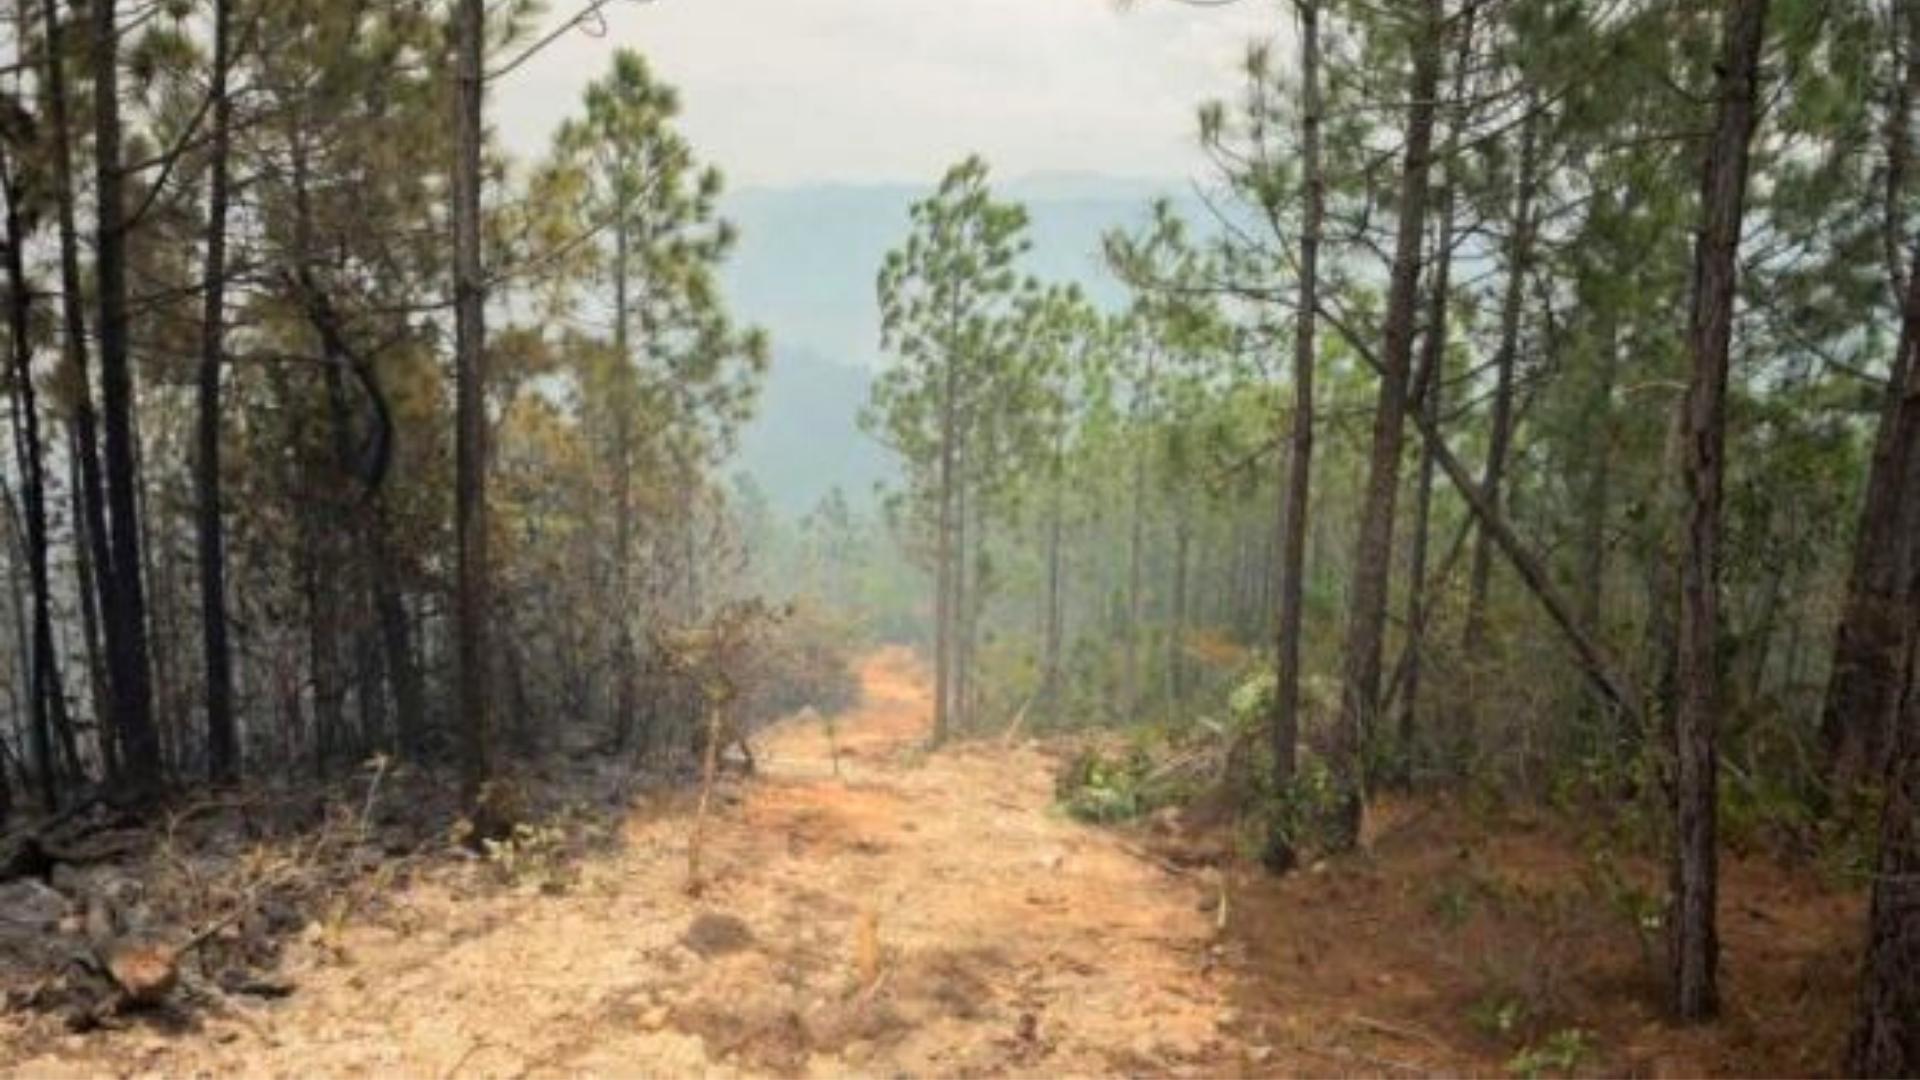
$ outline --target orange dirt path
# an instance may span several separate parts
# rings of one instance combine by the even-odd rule
[[[701,895],[685,891],[690,799],[635,814],[616,853],[588,860],[574,886],[554,897],[529,889],[455,899],[459,882],[421,883],[396,896],[394,914],[316,935],[291,951],[287,966],[300,989],[280,1005],[212,1012],[201,1032],[171,1036],[148,1026],[79,1038],[10,1067],[19,1076],[119,1073],[388,1076],[741,1075],[1220,1074],[1245,1068],[1208,901],[1218,889],[1204,874],[1168,873],[1118,836],[1078,825],[1051,808],[1054,762],[1034,746],[991,742],[928,753],[921,749],[930,718],[929,678],[910,652],[888,648],[862,662],[865,702],[833,725],[839,776],[824,721],[791,721],[757,738],[762,775],[722,789],[705,830]]]

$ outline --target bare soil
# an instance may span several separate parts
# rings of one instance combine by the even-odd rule
[[[1559,1071],[1659,1074],[1819,1072],[1836,1057],[1861,913],[1858,898],[1734,859],[1725,884],[1730,1017],[1715,1027],[1679,1032],[1659,1023],[1640,940],[1594,891],[1592,861],[1567,834],[1517,821],[1489,826],[1441,803],[1387,808],[1367,854],[1274,881],[1236,867],[1229,838],[1168,821],[1119,832],[1075,824],[1052,805],[1057,758],[1044,745],[995,739],[926,753],[929,679],[909,652],[890,648],[862,662],[863,705],[834,723],[797,718],[756,738],[761,775],[724,783],[702,831],[699,889],[688,889],[694,798],[682,792],[650,801],[624,821],[622,843],[559,868],[531,847],[509,868],[510,888],[474,889],[473,879],[503,873],[499,860],[454,874],[422,875],[367,912],[312,926],[287,948],[282,970],[298,990],[284,1000],[151,1015],[114,1030],[67,1036],[0,1016],[0,1075],[40,1077],[159,1074],[494,1076],[1505,1074],[1519,1054],[1574,1029],[1584,1050]],[[1650,871],[1637,864],[1620,871],[1627,892]]]

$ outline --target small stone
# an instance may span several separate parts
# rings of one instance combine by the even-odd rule
[[[644,1011],[640,1017],[640,1026],[644,1029],[650,1031],[656,1031],[666,1026],[670,1017],[670,1011],[665,1005],[657,1005]]]
[[[0,885],[0,922],[25,931],[44,931],[54,929],[67,913],[67,898],[59,892],[36,880],[23,880]]]
[[[1257,1045],[1250,1048],[1247,1053],[1248,1060],[1253,1064],[1258,1065],[1265,1064],[1273,1057],[1273,1048],[1265,1045]]]

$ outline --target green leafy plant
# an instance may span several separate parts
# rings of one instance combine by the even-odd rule
[[[1538,1045],[1523,1049],[1506,1064],[1509,1074],[1529,1080],[1546,1075],[1564,1075],[1572,1073],[1591,1057],[1593,1050],[1591,1036],[1579,1028],[1566,1028],[1554,1032]]]

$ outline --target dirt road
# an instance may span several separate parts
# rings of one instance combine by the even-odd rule
[[[524,891],[455,901],[446,883],[409,888],[386,917],[314,935],[288,961],[299,991],[279,1005],[207,1017],[203,1030],[174,1036],[146,1027],[71,1039],[65,1047],[15,1065],[21,1075],[126,1072],[469,1076],[820,1074],[1074,1074],[1128,1072],[1215,1074],[1244,1064],[1225,1032],[1233,1025],[1201,876],[1166,874],[1112,836],[1068,821],[1051,808],[1052,762],[1031,747],[964,746],[928,755],[919,749],[930,715],[926,676],[908,652],[889,649],[864,662],[865,703],[837,723],[838,777],[823,724],[795,721],[760,737],[761,777],[723,791],[705,831],[702,894],[685,892],[690,818],[684,804],[635,814],[616,853],[591,860],[561,895]]]

